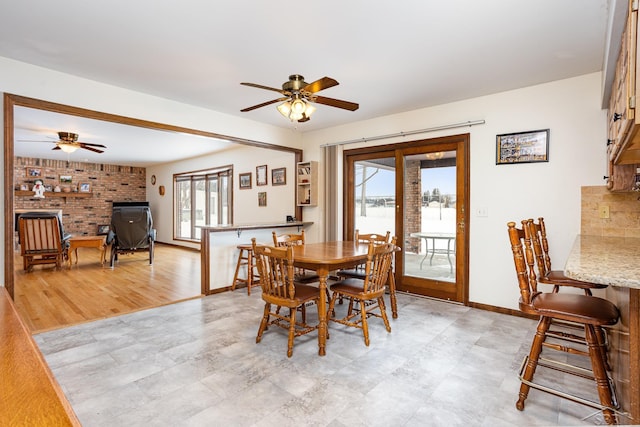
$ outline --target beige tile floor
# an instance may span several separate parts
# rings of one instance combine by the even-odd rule
[[[390,426],[532,426],[601,424],[603,419],[594,410],[533,390],[522,413],[514,408],[519,386],[517,371],[535,330],[535,321],[403,294],[399,295],[399,319],[391,320],[392,332],[387,334],[380,319],[370,320],[371,346],[365,347],[360,331],[331,323],[326,357],[318,357],[315,333],[296,339],[293,358],[286,358],[286,331],[271,327],[258,345],[255,339],[263,305],[258,292],[248,298],[244,289],[238,290],[35,335],[35,339],[84,426]],[[580,386],[589,397],[595,397],[589,384]],[[557,374],[550,377],[552,381],[565,382]],[[312,318],[315,308],[310,307],[307,314]]]

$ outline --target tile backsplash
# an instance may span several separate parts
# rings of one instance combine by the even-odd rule
[[[581,234],[590,235],[626,237],[640,237],[640,196],[640,192],[625,192],[615,193],[610,191],[604,186],[583,186],[581,190]],[[609,207],[609,218],[600,218],[600,211],[602,207]]]

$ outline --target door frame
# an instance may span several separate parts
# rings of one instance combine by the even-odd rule
[[[470,164],[469,155],[470,133],[417,140],[407,142],[344,150],[343,155],[344,190],[343,195],[343,215],[344,221],[343,240],[351,240],[355,229],[355,220],[353,216],[355,187],[353,165],[355,161],[394,157],[396,161],[396,180],[395,185],[396,209],[394,234],[398,236],[404,235],[403,229],[404,207],[401,202],[404,189],[403,178],[404,172],[403,161],[404,155],[427,148],[432,152],[456,150],[456,182],[457,188],[456,201],[456,285],[453,290],[441,291],[435,288],[429,288],[429,295],[425,294],[422,287],[417,287],[409,283],[403,283],[404,251],[396,253],[395,267],[396,288],[399,290],[457,302],[467,305],[469,300],[469,232]],[[399,247],[403,247],[403,242],[398,242]]]

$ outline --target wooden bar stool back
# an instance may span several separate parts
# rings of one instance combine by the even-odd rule
[[[250,295],[252,286],[258,285],[260,282],[260,277],[257,271],[255,263],[255,257],[253,252],[253,248],[251,244],[242,244],[237,246],[239,252],[231,290],[234,291],[238,284],[246,285],[247,289],[247,294]],[[239,276],[241,269],[246,266],[247,275],[244,278]]]
[[[553,285],[553,292],[558,292],[561,286],[566,286],[583,289],[586,295],[592,295],[591,289],[597,289],[606,288],[607,285],[593,283],[576,280],[565,276],[563,271],[559,270],[552,270],[551,261],[545,223],[543,218],[539,216],[537,224],[533,219],[526,220],[530,223],[532,234],[532,243],[539,274],[538,278],[538,282]]]
[[[617,404],[610,380],[607,374],[605,361],[606,349],[598,338],[603,326],[617,324],[619,312],[616,306],[607,300],[583,294],[550,292],[540,292],[537,288],[534,255],[531,242],[533,230],[528,220],[524,220],[521,229],[516,228],[516,223],[510,221],[507,225],[520,292],[519,309],[525,313],[540,316],[539,321],[529,354],[524,360],[519,375],[521,383],[516,409],[523,410],[530,388],[546,392],[602,411],[605,421],[609,424],[615,424]],[[594,380],[599,398],[599,403],[559,390],[551,385],[534,382],[534,375],[538,366]],[[557,336],[549,333],[551,322],[555,319],[581,324],[584,328],[587,351],[572,344],[570,337]],[[579,369],[569,364],[554,360],[547,356],[541,357],[543,351],[559,351],[590,358],[591,370]],[[565,341],[559,343],[557,339]]]

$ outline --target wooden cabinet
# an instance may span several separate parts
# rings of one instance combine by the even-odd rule
[[[317,206],[318,202],[318,163],[314,161],[297,163],[296,172],[296,200],[297,206]]]
[[[616,70],[611,92],[608,109],[608,138],[607,147],[608,169],[608,189],[615,191],[630,191],[634,186],[636,179],[636,164],[640,163],[640,112],[636,113],[636,105],[640,100],[637,92],[638,68],[637,62],[638,32],[638,19],[637,1],[631,0],[629,4],[629,11],[621,43],[620,53],[616,65]]]

